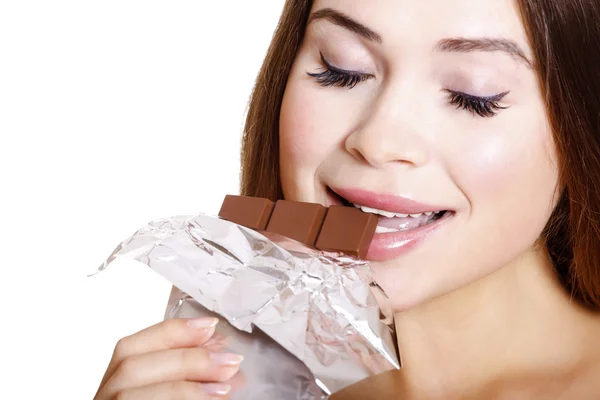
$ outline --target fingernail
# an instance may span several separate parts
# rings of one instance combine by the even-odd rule
[[[243,360],[243,356],[238,354],[230,353],[211,353],[210,356],[211,360],[216,364],[220,366],[236,366],[240,364]]]
[[[194,329],[202,329],[211,328],[216,326],[218,322],[218,320],[219,319],[210,317],[211,318],[203,318],[191,319],[187,321],[188,326]]]
[[[211,395],[221,396],[225,396],[226,395],[230,392],[232,388],[230,385],[214,383],[206,383],[208,384],[203,384],[202,387],[204,391]]]

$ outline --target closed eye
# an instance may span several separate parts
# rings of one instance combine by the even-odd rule
[[[350,89],[354,88],[358,84],[369,79],[374,78],[374,75],[360,72],[341,69],[333,66],[325,59],[321,52],[321,60],[325,68],[325,71],[317,73],[306,73],[311,77],[315,79],[319,84],[325,87],[335,86],[338,87],[344,87]]]
[[[499,111],[509,108],[506,106],[502,106],[498,103],[509,93],[508,91],[491,96],[477,96],[457,91],[445,90],[448,94],[449,103],[453,105],[458,109],[463,109],[481,117],[485,117],[487,118],[495,116]]]
[[[508,91],[491,96],[477,96],[458,91],[449,90],[445,90],[448,95],[448,101],[458,109],[462,109],[470,112],[475,115],[488,118],[495,116],[499,111],[509,108],[498,103],[509,93]],[[374,75],[355,71],[346,70],[335,67],[329,63],[321,53],[321,60],[325,68],[323,72],[314,73],[308,72],[307,74],[314,79],[321,85],[325,87],[341,87],[351,89],[362,82],[375,77]]]

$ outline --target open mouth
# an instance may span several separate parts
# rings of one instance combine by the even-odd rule
[[[360,204],[352,202],[337,193],[328,187],[327,190],[332,198],[344,206],[352,206],[360,209],[364,212],[379,215],[379,220],[376,233],[392,233],[413,230],[425,226],[430,225],[444,218],[452,215],[453,211],[449,210],[421,209],[419,213],[413,208],[410,210],[395,210],[404,212],[394,212],[370,207]]]

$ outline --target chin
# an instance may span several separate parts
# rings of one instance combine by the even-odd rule
[[[388,299],[388,304],[381,307],[384,308],[391,308],[394,313],[398,313],[410,311],[426,305],[451,293],[456,282],[442,281],[435,279],[435,276],[443,273],[443,271],[434,271],[425,267],[415,269],[409,268],[403,268],[396,263],[388,262],[380,262],[372,261],[370,263],[374,276],[375,280],[383,290]]]
[[[427,303],[433,296],[429,296],[423,292],[418,292],[415,287],[408,290],[393,285],[385,284],[391,280],[386,279],[378,279],[376,274],[375,279],[388,298],[388,305],[382,305],[382,308],[388,309],[391,308],[394,313],[399,313],[408,311]]]

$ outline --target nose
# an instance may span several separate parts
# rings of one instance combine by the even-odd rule
[[[426,127],[426,116],[422,117],[418,109],[410,99],[401,100],[401,96],[388,96],[384,98],[380,98],[373,110],[365,119],[363,123],[348,136],[345,143],[346,150],[360,161],[379,168],[388,163],[400,163],[418,166],[426,164],[430,156],[425,133]]]

